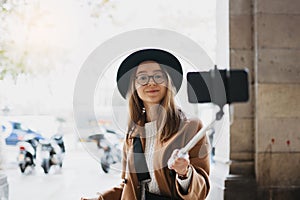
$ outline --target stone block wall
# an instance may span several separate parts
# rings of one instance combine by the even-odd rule
[[[229,0],[230,24],[230,68],[241,68],[245,67],[249,68],[250,100],[247,104],[234,105],[233,123],[230,128],[230,174],[227,181],[224,198],[231,199],[238,199],[247,197],[244,192],[253,187],[252,192],[256,191],[256,195],[249,198],[262,199],[300,199],[300,71],[300,0]],[[236,182],[244,188],[236,190],[232,188]],[[250,177],[254,177],[256,184],[255,187]]]
[[[254,176],[254,79],[254,54],[253,50],[254,46],[253,39],[253,31],[252,0],[230,0],[229,8],[230,18],[229,26],[230,28],[230,67],[233,69],[238,69],[247,68],[249,73],[249,86],[250,98],[247,103],[235,104],[234,103],[232,124],[230,128],[230,158],[232,163],[230,167],[230,174],[246,176]]]
[[[254,25],[255,59],[256,80],[255,113],[256,162],[255,169],[258,186],[262,188],[286,189],[291,191],[300,189],[300,97],[300,29],[300,1],[296,0],[280,1],[282,0],[256,0],[254,4]],[[275,191],[269,190],[268,195]]]

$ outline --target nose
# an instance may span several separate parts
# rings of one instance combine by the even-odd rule
[[[155,77],[151,76],[150,75],[148,85],[152,84],[156,84],[154,80],[154,78]]]

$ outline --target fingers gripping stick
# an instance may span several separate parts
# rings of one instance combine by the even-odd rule
[[[168,166],[171,170],[171,168],[174,162],[177,158],[188,158],[188,152],[204,137],[206,133],[206,131],[212,127],[216,120],[213,120],[211,123],[201,129],[184,147],[179,150],[175,150],[168,161]]]
[[[175,150],[174,150],[169,160],[168,161],[168,168],[171,169],[172,169],[172,167],[174,163],[177,158],[183,158],[188,159],[189,157],[188,153],[183,153],[185,154],[180,153],[180,151],[181,150],[177,149]]]

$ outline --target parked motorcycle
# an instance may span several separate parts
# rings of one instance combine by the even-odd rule
[[[112,130],[107,129],[102,133],[89,136],[89,139],[96,141],[98,149],[100,150],[100,161],[102,170],[106,173],[109,173],[111,165],[114,164],[121,162],[122,157],[122,153],[123,135],[119,134]]]
[[[56,134],[49,139],[42,140],[40,141],[41,147],[41,166],[43,169],[45,174],[47,174],[50,170],[51,166],[56,165],[57,165],[61,168],[63,164],[63,161],[65,153],[65,147],[63,139],[63,136],[58,134]]]
[[[34,168],[36,164],[36,151],[38,144],[38,139],[32,134],[28,134],[24,136],[23,140],[17,143],[19,149],[18,160],[18,164],[22,173],[24,173],[27,167],[29,167]]]

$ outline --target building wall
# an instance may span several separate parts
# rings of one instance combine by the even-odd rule
[[[300,66],[299,62],[300,48],[300,2],[296,0],[283,1],[265,0],[263,1],[256,1],[254,5],[255,27],[255,61],[257,77],[256,82],[256,118],[255,122],[256,130],[255,134],[256,140],[256,175],[259,186],[266,187],[283,187],[300,186],[300,122]]]
[[[230,67],[234,69],[248,68],[249,74],[249,88],[250,98],[248,103],[234,104],[233,110],[234,116],[230,132],[230,158],[232,162],[230,169],[230,173],[233,174],[254,175],[254,87],[255,80],[254,73],[254,61],[253,27],[252,4],[251,0],[230,0],[230,5],[229,9],[230,17],[230,21],[229,25],[230,29]]]
[[[249,180],[253,176],[256,182],[258,199],[294,199],[300,197],[300,71],[300,0],[230,0],[230,67],[235,68],[248,67],[250,74],[250,101],[246,104],[236,105],[234,111],[234,120],[231,126],[230,135],[230,157],[232,161],[230,168],[230,174],[240,175]]]

